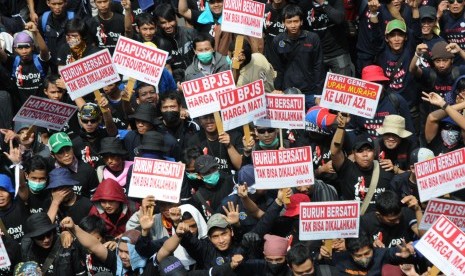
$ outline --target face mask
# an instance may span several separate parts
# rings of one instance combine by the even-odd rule
[[[187,172],[186,174],[188,179],[193,180],[197,180],[198,178],[198,174],[196,173],[189,173]]]
[[[162,117],[164,121],[168,124],[172,124],[178,122],[180,119],[180,112],[176,111],[165,111],[167,112],[162,112]]]
[[[78,46],[81,42],[82,41],[78,38],[71,38],[68,40],[68,44],[70,48],[73,48]]]
[[[287,263],[276,263],[266,262],[266,264],[268,268],[272,274],[277,274],[279,273],[285,268],[286,264]]]
[[[30,180],[28,180],[28,185],[32,192],[38,192],[44,189],[46,185],[46,181],[42,182],[37,182]]]
[[[212,186],[216,186],[218,183],[220,176],[219,170],[215,172],[208,175],[203,176],[203,181],[208,184]]]
[[[354,258],[354,262],[358,264],[360,266],[364,268],[368,268],[369,265],[372,259],[372,257],[367,258],[359,259],[355,260]]]
[[[229,65],[233,64],[232,63],[232,61],[231,58],[228,56],[226,56],[226,60]]]
[[[201,63],[206,64],[210,63],[212,60],[213,56],[213,52],[202,52],[197,54],[197,57]]]
[[[266,144],[261,141],[259,142],[259,146],[264,149],[270,149],[274,148],[278,145],[279,139],[278,140],[277,136],[271,144]]]
[[[459,135],[460,135],[459,131],[455,130],[441,130],[441,137],[444,143],[447,147],[451,147],[457,144],[459,140]]]

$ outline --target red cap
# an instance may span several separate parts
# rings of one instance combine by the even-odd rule
[[[289,217],[293,217],[299,215],[300,215],[300,203],[303,202],[310,202],[310,198],[305,194],[299,193],[295,194],[293,194],[290,198],[290,203],[286,205],[286,210],[283,216]]]
[[[376,82],[377,81],[389,81],[389,78],[386,77],[383,70],[380,66],[374,65],[370,65],[365,67],[364,67],[362,71],[362,79],[368,81]]]

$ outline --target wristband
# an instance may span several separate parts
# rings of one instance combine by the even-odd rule
[[[369,17],[368,15],[369,18],[373,17],[377,17],[379,15],[379,11],[375,13],[370,12]]]
[[[449,105],[447,102],[440,108],[443,110],[445,110]]]
[[[344,127],[339,126],[336,128],[340,129],[344,129]]]

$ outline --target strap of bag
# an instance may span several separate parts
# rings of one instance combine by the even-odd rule
[[[372,176],[368,193],[364,199],[361,207],[361,211],[360,213],[361,215],[365,214],[365,213],[367,209],[376,190],[379,178],[380,172],[380,168],[379,164],[377,160],[374,160],[374,168]]]
[[[55,243],[52,250],[48,255],[41,269],[42,275],[45,275],[48,269],[54,261],[59,253],[59,252],[61,248],[60,243],[61,243],[59,239],[58,238],[55,242]]]
[[[0,229],[5,236],[11,238],[10,234],[7,231],[5,224],[4,224],[2,219],[0,217]]]
[[[215,212],[213,210],[203,197],[200,192],[197,191],[194,195],[206,209],[211,214],[213,215]]]

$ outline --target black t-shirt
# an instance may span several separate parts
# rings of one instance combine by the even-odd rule
[[[401,140],[399,146],[394,149],[389,149],[384,145],[382,137],[378,138],[380,139],[375,140],[375,156],[377,160],[384,159],[388,159],[392,161],[393,165],[398,166],[403,170],[409,170],[409,155],[417,146],[407,138]]]
[[[85,163],[81,160],[78,159],[78,169],[76,173],[71,170],[72,178],[75,180],[79,181],[81,185],[74,185],[73,189],[77,195],[81,195],[90,198],[99,184],[96,172],[89,164]]]
[[[112,19],[104,20],[98,15],[93,17],[86,22],[89,29],[90,36],[93,41],[97,47],[102,49],[106,48],[109,49],[110,53],[113,54],[116,44],[118,40],[119,36],[124,36],[125,32],[124,25],[124,15],[117,13],[113,13]]]
[[[92,166],[94,169],[101,165],[104,165],[103,159],[98,153],[100,150],[100,142],[103,137],[108,137],[108,133],[104,129],[98,128],[95,132],[90,135],[86,133],[81,129],[80,134],[72,140],[73,148],[76,158]]]
[[[407,243],[413,240],[415,235],[411,229],[413,225],[417,224],[415,213],[410,209],[404,206],[401,210],[401,214],[400,223],[396,225],[386,225],[382,224],[376,216],[376,212],[371,212],[361,216],[360,225],[360,229],[366,233],[372,236],[373,240],[378,239],[380,233],[382,233],[382,240],[383,244],[387,247],[394,247],[398,245],[402,244],[402,239]]]
[[[373,172],[373,168],[365,171],[360,169],[358,165],[347,158],[345,158],[344,162],[337,172],[341,183],[341,189],[343,200],[358,200],[362,203],[365,197],[368,193]],[[393,176],[393,172],[388,172],[380,167],[380,171],[379,175],[378,184],[367,211],[368,212],[375,210],[375,203],[378,196],[385,191],[391,189],[390,182]]]
[[[27,204],[30,214],[38,213],[47,211],[49,207],[50,206],[46,204],[51,200],[51,197],[50,190],[44,189],[38,193],[34,193],[30,191],[29,190],[29,195]]]
[[[63,219],[68,216],[72,218],[74,222],[79,223],[82,219],[88,215],[92,205],[91,201],[88,198],[84,197],[80,197],[78,196],[74,205],[70,206],[68,206],[60,205],[60,207],[57,214],[57,220],[55,220],[59,222]]]
[[[20,200],[14,200],[11,209],[8,211],[0,213],[0,217],[4,224],[9,235],[16,241],[20,243],[22,238],[27,232],[26,225],[25,223],[29,215],[29,212],[25,204]]]
[[[409,180],[411,172],[409,171],[404,172],[404,173],[394,176],[390,184],[394,192],[401,198],[406,197],[404,196],[412,195],[419,199],[419,195],[417,183],[413,183]]]
[[[273,54],[272,46],[274,37],[279,34],[285,32],[285,27],[283,23],[282,9],[274,9],[271,3],[265,5],[265,13],[264,36],[265,34],[264,41],[264,54],[267,59],[269,59],[269,56]]]
[[[196,193],[200,193],[205,201],[210,207],[213,211],[218,209],[221,205],[221,201],[231,193],[235,184],[233,180],[233,176],[220,175],[220,178],[216,186],[211,187],[213,188],[208,188],[204,185],[200,186]],[[200,200],[194,195],[193,197],[202,208],[201,212],[204,217],[208,220],[212,214],[211,214]]]

